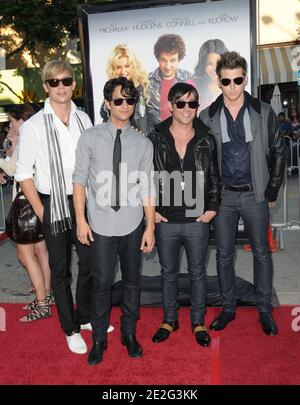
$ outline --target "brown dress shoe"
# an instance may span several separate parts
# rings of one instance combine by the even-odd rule
[[[152,340],[154,343],[158,343],[162,342],[168,338],[171,332],[178,330],[179,326],[178,321],[170,322],[163,321],[159,328],[152,338]]]

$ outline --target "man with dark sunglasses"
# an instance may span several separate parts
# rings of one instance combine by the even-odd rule
[[[90,267],[90,248],[78,242],[76,235],[76,222],[73,201],[73,192],[72,177],[75,161],[75,151],[78,140],[82,131],[93,126],[87,114],[77,109],[71,98],[76,85],[74,72],[70,64],[60,61],[52,60],[44,66],[42,72],[43,88],[48,95],[43,109],[27,120],[21,128],[17,166],[16,179],[20,184],[23,191],[43,225],[43,231],[49,253],[49,262],[51,270],[51,282],[57,310],[61,326],[66,336],[67,343],[70,351],[79,354],[86,353],[87,347],[80,333],[80,329],[91,330],[90,319],[90,306],[92,281]],[[76,291],[76,309],[74,308],[71,287],[72,276],[71,268],[72,244],[74,244],[79,257]]]
[[[172,116],[156,126],[155,131],[149,134],[154,146],[154,161],[155,171],[159,178],[158,183],[158,198],[156,210],[156,240],[162,275],[162,290],[164,314],[163,321],[151,340],[155,343],[160,343],[169,338],[170,334],[178,329],[177,297],[180,251],[183,242],[185,248],[191,284],[191,328],[197,343],[202,346],[209,346],[210,338],[205,326],[206,298],[206,260],[209,238],[209,223],[217,213],[219,204],[220,186],[217,158],[216,143],[213,136],[209,134],[209,128],[196,117],[198,106],[198,92],[191,84],[176,83],[168,93],[169,107]]]
[[[77,236],[82,244],[91,246],[93,288],[91,322],[93,330],[93,346],[88,357],[88,365],[95,365],[103,361],[103,354],[107,347],[107,330],[109,323],[111,304],[111,288],[114,281],[117,258],[119,257],[122,276],[121,309],[121,343],[126,346],[129,357],[137,358],[143,356],[143,350],[136,338],[136,325],[139,318],[141,252],[150,253],[154,246],[154,217],[155,191],[152,179],[153,155],[152,144],[146,136],[136,131],[131,127],[129,119],[133,115],[138,93],[133,83],[124,77],[108,80],[104,87],[104,96],[106,107],[111,113],[108,121],[89,130],[80,137],[76,153],[76,163],[73,179],[75,208],[78,225]],[[85,218],[84,211],[86,196],[86,186],[88,191],[88,208],[89,226]],[[146,218],[146,227],[144,230],[144,211]]]
[[[210,106],[201,112],[200,117],[210,128],[217,142],[218,148],[218,156],[222,185],[221,203],[218,215],[214,221],[214,226],[217,254],[217,268],[223,309],[209,327],[213,330],[223,330],[229,322],[235,319],[236,306],[234,261],[235,255],[235,240],[238,221],[241,215],[248,233],[253,254],[254,266],[254,282],[257,298],[257,307],[262,328],[266,335],[275,335],[279,332],[272,315],[272,288],[273,266],[268,241],[269,213],[269,207],[274,207],[283,176],[285,164],[284,141],[279,128],[276,115],[270,105],[252,97],[245,90],[248,81],[247,74],[247,61],[236,52],[225,52],[217,63],[216,71],[219,85],[222,93]]]

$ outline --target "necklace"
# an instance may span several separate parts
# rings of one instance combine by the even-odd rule
[[[184,191],[185,184],[184,175],[184,157],[182,158],[181,159],[179,155],[179,157],[181,170],[181,181],[180,183],[182,191]]]
[[[186,154],[186,150],[189,142],[190,142],[193,137],[195,133],[194,128],[192,131],[190,135],[183,141],[185,148],[184,154],[183,154],[181,158],[181,154],[179,152],[180,147],[179,149],[178,141],[181,141],[182,143],[182,139],[178,138],[176,138],[170,128],[170,131],[173,137],[176,151],[178,156],[180,165],[181,173],[181,181],[180,183],[181,189],[183,192],[185,188],[184,169],[184,159]],[[177,144],[176,146],[176,142],[177,140]]]

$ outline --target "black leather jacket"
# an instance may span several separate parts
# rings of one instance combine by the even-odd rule
[[[204,171],[204,211],[210,210],[218,212],[218,209],[220,201],[220,195],[221,189],[217,158],[216,142],[213,136],[209,133],[209,129],[199,118],[195,118],[193,124],[195,131],[195,135],[197,139],[194,146],[194,156],[196,169],[200,171]],[[155,126],[155,130],[148,135],[153,143],[154,149],[154,170],[160,173],[164,171],[168,171],[169,163],[169,145],[166,140],[165,136],[166,130],[171,126],[172,120],[172,116]],[[163,215],[166,214],[168,207],[157,207],[157,211]],[[163,192],[162,182],[160,180],[159,185],[159,193],[162,194]]]

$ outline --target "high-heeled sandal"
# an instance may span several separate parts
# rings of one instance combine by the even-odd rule
[[[50,307],[47,303],[46,301],[36,301],[38,302],[35,308],[32,310],[25,316],[20,319],[20,322],[26,323],[50,317],[51,315],[51,311]]]

